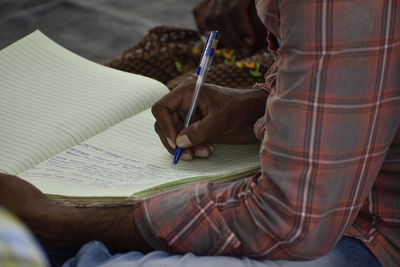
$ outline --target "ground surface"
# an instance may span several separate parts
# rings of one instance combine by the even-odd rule
[[[56,42],[78,54],[99,63],[104,63],[139,41],[151,27],[162,25],[170,25],[195,28],[195,23],[192,16],[191,9],[202,0],[0,0],[0,50],[8,45],[35,30],[39,29]]]

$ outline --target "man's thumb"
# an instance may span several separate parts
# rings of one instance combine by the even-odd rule
[[[184,148],[192,147],[200,144],[210,142],[210,137],[215,136],[216,132],[218,128],[213,121],[212,116],[206,116],[206,117],[189,125],[189,126],[181,131],[178,135],[176,141],[177,146]]]

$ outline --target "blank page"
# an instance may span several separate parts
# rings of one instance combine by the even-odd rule
[[[163,95],[168,92],[166,86],[155,80],[109,68],[92,62],[77,55],[56,44],[40,32],[36,31],[1,51],[0,53],[0,171],[12,174],[18,174],[57,154],[70,148],[143,110],[148,108]]]

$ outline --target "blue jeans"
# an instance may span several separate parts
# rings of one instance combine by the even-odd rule
[[[381,266],[374,256],[362,242],[352,238],[344,237],[332,250],[325,255],[315,260],[309,261],[294,261],[280,260],[274,261],[268,260],[262,261],[258,261],[244,257],[238,258],[223,256],[196,256],[190,252],[183,255],[173,255],[160,251],[156,251],[146,254],[134,251],[128,253],[112,255],[108,250],[101,242],[95,241],[89,243],[82,247],[78,253],[72,258],[62,265],[66,267],[106,266],[155,267],[161,266],[166,267],[201,267],[214,266],[241,267],[264,267],[268,266],[279,267],[303,266],[308,267],[314,267],[318,266],[329,267],[344,267],[348,266],[367,267]]]

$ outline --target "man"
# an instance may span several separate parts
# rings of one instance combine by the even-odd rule
[[[379,1],[366,0],[350,1],[274,1],[258,0],[256,4],[260,17],[269,30],[269,47],[276,58],[276,72],[270,72],[266,84],[258,86],[270,90],[270,94],[261,89],[237,90],[210,85],[204,86],[199,103],[198,120],[179,133],[190,101],[193,83],[186,81],[153,106],[153,112],[157,120],[155,128],[166,148],[172,153],[176,144],[186,149],[183,158],[206,157],[213,151],[212,142],[242,143],[255,141],[257,137],[261,142],[260,156],[261,170],[258,174],[234,183],[219,185],[205,183],[193,185],[145,199],[130,207],[91,209],[78,209],[50,204],[37,189],[14,177],[0,176],[0,197],[3,204],[22,218],[47,246],[70,246],[96,239],[115,249],[148,251],[159,249],[174,253],[193,252],[198,255],[228,255],[274,260],[268,263],[282,265],[327,266],[400,266],[400,187],[398,182],[400,175],[400,77],[397,72],[400,64],[400,2],[395,0]]]

